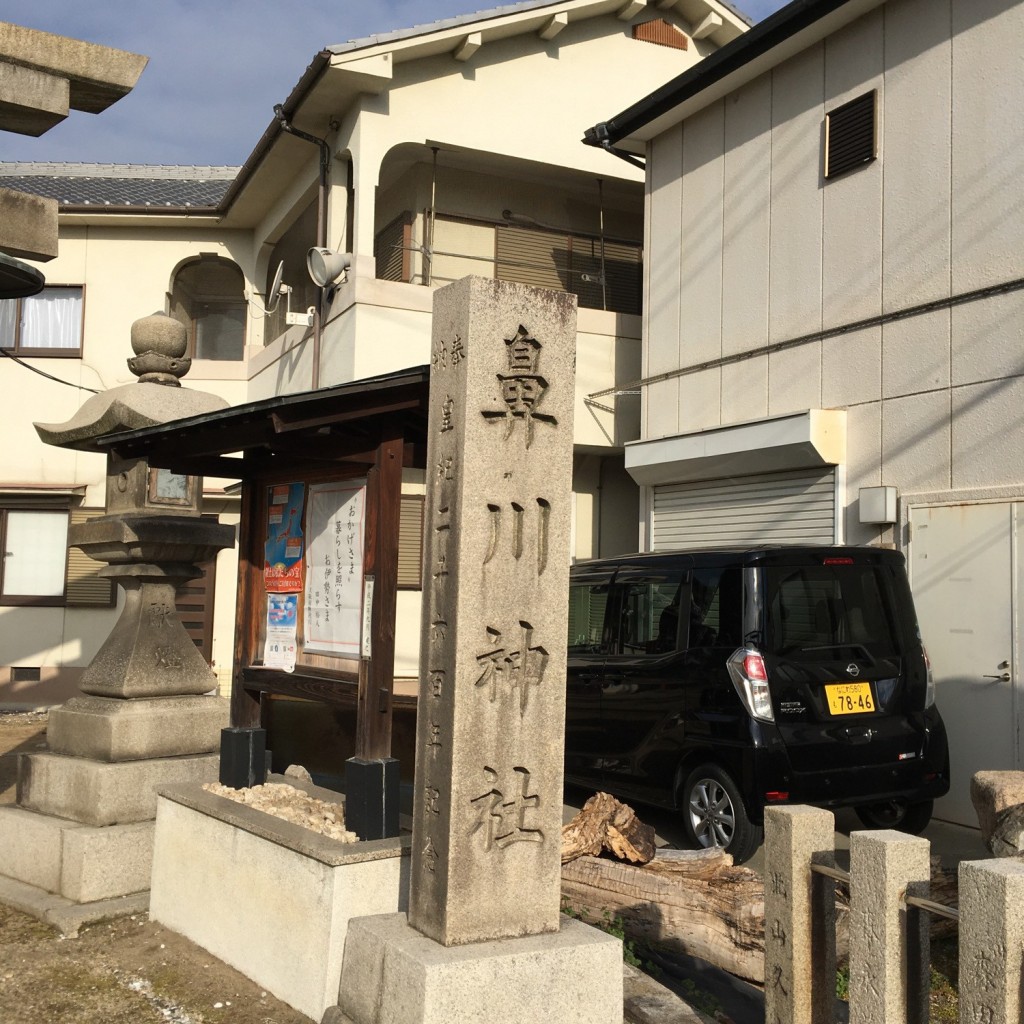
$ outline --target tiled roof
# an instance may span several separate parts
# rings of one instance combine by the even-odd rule
[[[198,208],[209,209],[217,206],[237,174],[238,167],[217,167],[126,164],[0,163],[0,186],[57,200],[61,206],[78,207]]]

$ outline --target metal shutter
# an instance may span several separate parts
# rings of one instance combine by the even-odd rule
[[[813,469],[657,486],[654,490],[652,521],[652,550],[665,550],[719,546],[749,546],[774,543],[831,544],[835,542],[835,467]]]
[[[99,571],[107,566],[105,562],[95,560],[76,547],[69,547],[66,574],[66,604],[70,607],[112,607],[115,602],[114,583],[112,579],[99,576]],[[105,509],[74,508],[70,513],[70,525],[77,525],[105,514]]]
[[[400,511],[398,573],[397,585],[399,589],[421,589],[422,573],[422,541],[424,514],[424,497],[420,495],[401,495]]]

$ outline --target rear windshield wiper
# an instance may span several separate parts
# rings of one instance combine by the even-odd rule
[[[867,661],[872,664],[876,664],[876,659],[867,648],[860,644],[844,643],[836,644],[799,647],[798,650],[802,653],[808,653],[824,651],[834,651],[849,650],[855,652],[859,652],[859,657]]]

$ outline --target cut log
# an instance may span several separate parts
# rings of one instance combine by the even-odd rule
[[[597,856],[605,851],[618,859],[642,864],[651,860],[655,853],[655,829],[641,822],[631,807],[620,802],[607,793],[599,792],[587,800],[580,812],[562,830],[562,864],[584,855]]]
[[[764,887],[762,877],[751,869],[734,866],[730,855],[717,849],[695,851],[659,850],[652,861],[644,865],[634,865],[586,855],[562,865],[562,898],[566,910],[597,925],[620,917],[627,938],[670,954],[679,953],[697,957],[751,982],[764,983]],[[949,905],[956,903],[956,874],[942,869],[937,856],[932,858],[931,899]],[[836,950],[841,959],[848,952],[849,892],[845,883],[836,883]],[[956,924],[937,917],[932,917],[932,937],[955,934]]]
[[[732,864],[731,856],[719,850],[699,851],[659,851],[654,861],[641,867],[586,855],[562,866],[562,898],[571,911],[593,922],[621,917],[627,937],[653,947],[699,957],[744,979],[763,982],[764,930],[764,886],[758,873]]]

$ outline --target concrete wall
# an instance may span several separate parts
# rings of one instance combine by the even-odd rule
[[[885,482],[908,493],[978,491],[1024,482],[1024,369],[1019,328],[1024,292],[1019,291],[772,352],[770,345],[1021,277],[1024,263],[1019,244],[1024,218],[1018,192],[1024,164],[1024,126],[1012,113],[1024,100],[1024,74],[1018,57],[1024,37],[1024,7],[1006,0],[891,0],[656,138],[649,153],[645,375],[747,352],[751,358],[686,374],[644,388],[642,435],[648,439],[816,407],[848,409],[846,538],[854,544],[879,540],[879,530],[856,523],[857,488]],[[879,159],[829,182],[821,174],[825,112],[871,89],[878,89]]]

